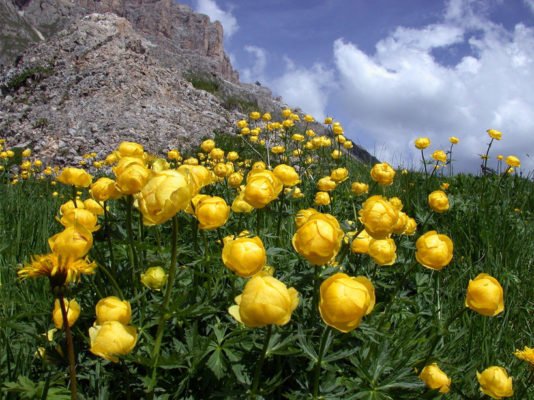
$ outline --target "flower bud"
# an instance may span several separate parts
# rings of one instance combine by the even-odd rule
[[[117,356],[126,355],[132,351],[135,346],[137,339],[137,332],[135,327],[125,325],[117,321],[107,321],[101,325],[97,325],[89,329],[90,343],[90,351],[96,355],[113,362],[118,362],[119,360]]]
[[[384,162],[385,163],[379,163],[374,165],[370,172],[371,178],[379,184],[382,185],[387,186],[392,184],[395,176],[395,171],[389,164]]]
[[[443,234],[439,234],[435,231],[428,231],[416,241],[416,260],[422,265],[427,268],[439,271],[449,264],[453,257],[453,243],[449,237]]]
[[[315,194],[314,203],[315,204],[320,206],[324,206],[329,205],[331,201],[330,196],[328,193],[329,192],[324,192],[320,191]]]
[[[364,202],[361,210],[359,211],[360,219],[368,233],[375,239],[381,239],[386,237],[391,234],[396,224],[399,217],[399,211],[391,205],[388,200],[381,196],[376,195],[370,197]]]
[[[252,237],[240,237],[236,238],[229,236],[224,239],[224,246],[222,252],[222,259],[225,266],[241,277],[249,277],[259,272],[265,266],[267,261],[265,248],[261,240],[258,236]]]
[[[297,185],[300,181],[299,176],[295,169],[291,166],[285,164],[281,164],[277,166],[273,169],[274,175],[278,177],[282,181],[283,185],[287,187],[291,187]]]
[[[441,190],[436,190],[428,195],[428,203],[430,207],[434,212],[441,213],[446,212],[449,208],[449,202],[447,194]]]
[[[195,215],[199,222],[199,229],[206,230],[210,230],[215,229],[225,224],[228,219],[230,212],[230,208],[222,197],[214,196],[204,196],[195,206]]]
[[[116,189],[115,181],[111,179],[106,177],[101,177],[96,182],[91,185],[91,194],[93,198],[97,201],[106,201],[110,199],[116,199],[120,197],[121,193]]]
[[[480,273],[474,280],[470,280],[467,290],[467,294],[465,302],[465,306],[480,314],[486,316],[495,316],[499,314],[504,310],[503,289],[499,282],[493,277],[484,273]]]
[[[419,377],[430,389],[437,390],[441,393],[445,394],[450,391],[451,380],[439,367],[436,363],[432,363],[432,364],[425,366],[419,375]]]
[[[509,377],[507,371],[503,368],[499,366],[490,366],[481,373],[477,372],[477,379],[480,385],[480,391],[494,399],[501,399],[507,397],[512,397],[514,393],[513,388],[512,377]]]
[[[67,313],[67,319],[69,327],[72,327],[77,320],[80,314],[80,306],[76,299],[69,300],[64,297],[64,302]],[[60,299],[56,299],[54,303],[54,308],[52,313],[52,317],[54,324],[57,329],[63,329],[63,320],[60,303]]]
[[[368,249],[368,253],[378,265],[383,266],[392,265],[396,260],[396,246],[394,240],[390,238],[384,239],[371,239],[369,243]]]
[[[157,266],[148,268],[145,272],[141,274],[141,283],[150,289],[158,291],[161,290],[167,281],[168,275],[162,267]]]
[[[65,167],[57,177],[57,181],[66,185],[72,185],[78,187],[87,187],[91,184],[92,180],[92,176],[84,170],[79,168],[69,167]]]
[[[101,325],[107,321],[117,321],[125,325],[129,323],[131,319],[131,307],[129,302],[125,300],[121,300],[115,296],[110,296],[99,300],[96,306],[96,315],[97,317],[96,324]]]

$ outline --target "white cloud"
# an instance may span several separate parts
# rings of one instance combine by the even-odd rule
[[[244,47],[245,51],[253,56],[253,62],[251,67],[247,68],[243,68],[240,72],[241,76],[241,80],[244,82],[253,82],[257,81],[264,82],[266,81],[265,75],[265,70],[267,63],[267,53],[265,49],[255,46],[249,45]]]
[[[237,20],[230,10],[229,11],[225,11],[220,8],[214,0],[197,0],[196,5],[195,11],[209,16],[212,21],[218,21],[222,24],[224,31],[224,35],[228,38],[232,36],[239,28]]]
[[[524,0],[525,5],[529,8],[532,13],[534,14],[534,0]]]
[[[458,169],[475,171],[480,164],[478,154],[483,153],[488,140],[485,130],[491,128],[503,131],[503,140],[495,144],[492,153],[514,154],[520,157],[526,169],[534,169],[534,160],[527,157],[528,150],[534,151],[534,28],[519,24],[510,32],[486,19],[484,10],[479,11],[482,2],[470,0],[451,0],[448,5],[442,22],[419,28],[398,27],[389,36],[377,42],[375,53],[371,55],[365,53],[355,44],[339,39],[334,44],[334,57],[340,88],[341,106],[353,119],[350,124],[372,137],[376,146],[389,145],[399,154],[412,154],[415,160],[420,154],[411,147],[416,136],[430,136],[434,148],[448,148],[447,137],[454,135],[462,140],[455,150]],[[445,51],[456,44],[469,47],[471,52],[453,65],[442,65],[434,56],[435,49]],[[386,151],[384,156],[392,160],[395,154]]]

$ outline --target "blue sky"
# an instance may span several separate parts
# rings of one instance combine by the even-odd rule
[[[448,147],[448,136],[457,136],[461,140],[455,151],[456,166],[465,171],[476,171],[480,164],[478,155],[484,152],[488,139],[485,130],[491,128],[503,131],[503,140],[494,145],[492,154],[517,155],[522,161],[524,171],[534,170],[534,0],[309,0],[285,1],[190,0],[182,2],[222,23],[225,30],[225,47],[243,81],[259,81],[292,106],[296,106],[320,119],[329,114],[343,124],[347,136],[380,158],[397,166],[415,166],[419,156],[412,143],[419,136],[429,136],[432,142],[431,150]]]

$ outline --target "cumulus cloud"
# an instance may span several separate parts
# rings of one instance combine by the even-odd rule
[[[534,160],[529,158],[526,150],[534,148],[534,28],[519,24],[510,32],[486,19],[483,2],[468,0],[452,0],[448,4],[441,22],[418,28],[399,27],[376,44],[374,54],[366,54],[355,44],[339,38],[334,44],[334,56],[342,108],[354,118],[350,125],[372,137],[376,146],[394,147],[395,151],[386,151],[384,157],[392,161],[401,154],[406,156],[408,165],[419,156],[411,145],[417,136],[430,136],[434,148],[448,148],[447,137],[454,135],[462,140],[455,151],[459,169],[475,171],[480,164],[478,155],[484,152],[488,139],[484,131],[489,128],[503,131],[503,140],[494,145],[493,153],[514,154],[521,158],[526,169],[534,169]],[[469,51],[460,59],[444,66],[435,55],[436,51],[448,51],[455,46],[465,46]]]
[[[525,5],[529,8],[532,13],[534,14],[534,0],[524,0]]]
[[[264,82],[266,81],[265,74],[265,70],[267,63],[267,54],[266,50],[260,47],[251,45],[244,46],[244,50],[248,53],[253,57],[253,61],[250,67],[241,69],[240,73],[241,75],[241,80],[245,82],[253,82],[257,81]]]
[[[222,24],[224,31],[224,35],[228,38],[232,36],[239,28],[237,20],[230,10],[226,11],[222,10],[214,0],[197,0],[196,5],[195,11],[209,16],[212,21],[218,21]]]

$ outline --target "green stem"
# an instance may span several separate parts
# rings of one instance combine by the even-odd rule
[[[425,151],[421,150],[422,161],[423,163],[425,174],[425,178],[428,178],[428,174],[427,170],[426,161],[424,156],[424,152]]]
[[[156,334],[156,338],[152,354],[152,372],[150,384],[148,389],[150,398],[154,398],[154,392],[157,376],[157,366],[159,358],[163,336],[165,325],[167,318],[167,308],[170,301],[172,291],[174,284],[176,272],[177,254],[178,219],[176,215],[172,219],[172,227],[171,260],[169,271],[168,280],[165,294],[161,308],[161,313]]]
[[[285,197],[284,191],[281,191],[281,196],[279,200],[279,204],[278,215],[277,226],[276,235],[279,247],[280,246],[282,246],[282,243],[280,235],[281,228],[281,224],[283,217],[283,209],[284,205]]]
[[[319,266],[314,266],[314,288],[312,302],[312,311],[311,309],[312,316],[317,314],[314,312],[317,310],[318,306],[319,295],[320,285],[320,277],[321,267]]]
[[[103,264],[100,264],[98,268],[103,271],[106,276],[110,281],[113,287],[122,300],[126,299],[121,289],[113,275]]]
[[[110,228],[109,217],[109,213],[107,210],[107,201],[105,201],[103,205],[104,213],[104,229],[110,255],[109,257],[110,259],[112,272],[116,274],[117,272],[114,260],[114,256]]]
[[[323,357],[328,339],[330,335],[331,331],[330,326],[326,325],[321,336],[321,337],[318,355],[317,361],[315,365],[314,370],[313,388],[312,393],[313,399],[317,399],[319,394],[319,387],[321,367]]]
[[[251,385],[251,397],[254,398],[256,394],[258,389],[261,372],[262,367],[265,359],[269,344],[272,333],[272,325],[268,325],[267,330],[265,334],[263,346],[261,354],[259,359],[256,364],[255,369],[253,381]]]
[[[132,219],[133,201],[134,201],[133,196],[129,195],[127,198],[127,232],[129,247],[128,255],[129,257],[130,267],[132,270],[132,284],[134,284],[136,280],[136,275],[138,272],[138,260],[136,252],[133,231],[133,217]]]
[[[67,346],[67,350],[69,365],[70,384],[71,394],[71,400],[77,400],[77,382],[76,375],[75,358],[73,342],[72,333],[68,321],[68,316],[67,311],[65,306],[64,297],[62,293],[58,295],[63,322],[63,329],[65,330]]]
[[[483,175],[485,175],[486,174],[488,157],[489,156],[489,152],[493,143],[494,139],[495,138],[491,138],[491,140],[489,144],[486,152],[484,157],[483,170]]]

